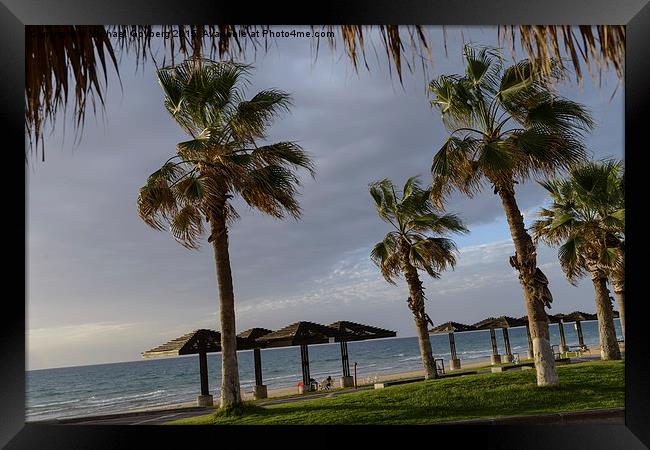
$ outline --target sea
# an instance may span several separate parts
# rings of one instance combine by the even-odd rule
[[[126,362],[26,371],[26,421],[37,421],[116,413],[194,401],[200,389],[198,355]],[[416,337],[398,337],[347,343],[351,371],[356,367],[358,383],[371,382],[376,376],[418,370],[422,368]],[[296,386],[302,377],[299,347],[262,349],[263,382],[270,389]],[[338,343],[309,346],[310,376],[319,381],[330,375],[336,381],[341,374],[340,347]],[[489,330],[455,333],[457,353],[462,363],[491,356],[491,347]],[[252,391],[254,383],[253,351],[240,351],[238,355],[241,388],[247,392]],[[219,396],[220,376],[220,354],[208,354],[209,390],[216,400]],[[524,326],[508,330],[512,351],[522,358],[526,358],[527,340]],[[443,358],[446,368],[450,355],[448,335],[430,335],[433,351],[436,358]],[[598,346],[597,320],[582,322],[585,344],[589,347]],[[573,322],[564,324],[567,345],[577,345],[577,336]],[[559,346],[559,330],[557,324],[550,324],[551,343]],[[500,354],[504,354],[502,331],[497,330],[497,340]],[[618,339],[622,339],[619,319],[615,319]]]

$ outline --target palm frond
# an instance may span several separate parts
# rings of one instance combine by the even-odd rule
[[[199,247],[197,240],[203,232],[203,216],[197,207],[192,204],[186,204],[170,219],[170,229],[174,238],[186,248],[191,249],[198,249]]]
[[[372,261],[380,270],[385,280],[391,284],[396,284],[394,280],[400,276],[399,255],[397,245],[397,239],[394,233],[388,233],[381,242],[377,243],[373,248],[370,255]]]
[[[68,103],[69,93],[73,93],[73,109],[79,133],[81,133],[87,108],[96,111],[96,99],[101,105],[106,90],[98,81],[108,77],[108,59],[119,77],[117,60],[123,55],[133,51],[138,65],[156,59],[160,41],[152,41],[153,27],[148,25],[82,26],[38,26],[30,25],[25,27],[26,82],[25,87],[26,113],[26,130],[30,141],[29,151],[33,151],[40,141],[43,149],[43,129],[49,123],[53,123],[61,107]],[[593,76],[613,67],[619,79],[623,78],[625,54],[625,25],[581,26],[559,26],[523,25],[519,26],[499,26],[498,37],[507,42],[514,56],[518,35],[521,48],[539,69],[548,76],[552,73],[552,60],[563,62],[563,53],[568,54],[573,68],[579,81],[583,76],[583,64]],[[383,25],[378,27],[368,25],[312,26],[310,30],[327,32],[325,39],[332,50],[336,50],[338,43],[342,43],[347,57],[356,71],[360,61],[366,61],[366,50],[368,45],[375,49],[375,42],[384,49],[390,75],[395,71],[401,82],[404,63],[407,70],[413,71],[420,65],[426,77],[428,69],[434,62],[431,56],[431,41],[424,26]],[[212,59],[244,58],[262,49],[266,52],[273,37],[256,37],[256,33],[268,36],[269,26],[249,25],[223,25],[163,25],[159,30],[163,36],[161,65],[174,64],[178,54],[184,57],[203,56]],[[321,37],[314,37],[317,56]],[[446,48],[446,30],[443,26],[442,41]]]

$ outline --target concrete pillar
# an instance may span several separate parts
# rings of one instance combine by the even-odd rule
[[[354,379],[353,377],[348,375],[349,376],[342,376],[340,379],[340,387],[343,388],[354,387]]]
[[[454,358],[456,359],[450,359],[450,363],[449,364],[450,370],[457,370],[461,369],[461,364],[460,359]]]
[[[211,395],[199,395],[197,398],[197,406],[202,407],[213,406],[213,396]]]
[[[265,385],[254,385],[253,397],[255,400],[267,398],[268,394],[267,393],[267,386]]]

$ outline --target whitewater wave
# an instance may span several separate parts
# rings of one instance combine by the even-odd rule
[[[138,399],[145,398],[153,398],[158,397],[167,391],[163,389],[153,391],[141,394],[137,394],[98,400],[94,399],[94,396],[89,399],[88,403],[95,405],[102,405],[109,404],[122,403]]]
[[[80,401],[80,399],[73,399],[75,400],[71,400],[59,402],[53,402],[41,404],[33,405],[29,406],[29,408],[43,408],[53,406],[63,405],[67,404],[76,403]]]

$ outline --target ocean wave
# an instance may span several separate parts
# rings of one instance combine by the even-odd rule
[[[94,400],[94,396],[90,398],[88,403],[102,405],[107,404],[122,403],[142,398],[158,397],[167,390],[162,389],[150,392],[139,394],[123,396],[99,400]]]
[[[411,357],[403,358],[398,361],[402,362],[411,361],[420,360],[421,358],[421,356],[413,356]]]
[[[43,408],[53,406],[63,405],[67,404],[76,403],[80,401],[80,399],[73,399],[75,400],[71,400],[59,402],[53,402],[28,406],[28,408]]]

